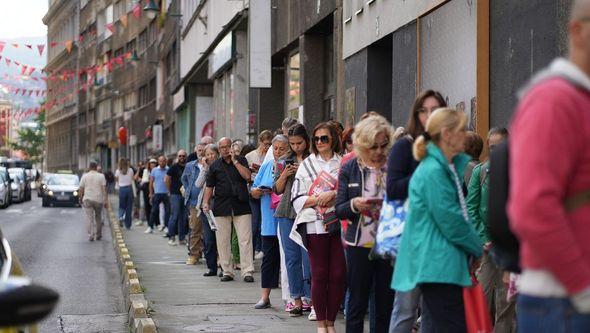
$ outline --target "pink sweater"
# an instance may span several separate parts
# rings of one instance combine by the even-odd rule
[[[568,214],[564,211],[563,202],[567,198],[590,188],[590,92],[584,88],[576,88],[563,78],[551,78],[537,85],[529,91],[520,103],[511,128],[510,155],[510,197],[508,208],[512,228],[521,241],[521,264],[524,270],[546,271],[556,279],[570,296],[590,286],[590,203]]]

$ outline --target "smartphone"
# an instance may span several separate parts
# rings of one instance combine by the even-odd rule
[[[287,165],[294,165],[295,163],[295,161],[293,160],[286,160],[285,163]]]
[[[272,188],[265,186],[260,186],[259,189],[261,189],[263,191],[268,192],[272,192]]]

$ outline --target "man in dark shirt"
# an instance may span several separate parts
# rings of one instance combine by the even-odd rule
[[[177,162],[171,166],[167,172],[165,179],[166,185],[170,194],[171,214],[168,223],[168,230],[169,244],[172,245],[186,244],[187,224],[188,214],[184,203],[184,199],[180,190],[181,186],[182,186],[181,177],[184,171],[187,155],[186,151],[180,149],[177,154]],[[176,238],[177,233],[179,237],[178,242]]]
[[[239,243],[241,273],[245,282],[254,282],[253,275],[254,270],[253,259],[251,213],[247,188],[247,181],[252,176],[247,161],[244,157],[235,155],[231,149],[232,140],[228,138],[222,138],[218,144],[221,157],[210,166],[202,206],[203,212],[208,213],[210,209],[209,205],[212,197],[214,198],[214,204],[212,210],[218,228],[216,234],[220,262],[223,272],[222,282],[233,280],[234,276],[230,262],[231,252],[231,229],[233,222],[238,237]]]

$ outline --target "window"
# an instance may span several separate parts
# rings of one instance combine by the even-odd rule
[[[142,86],[139,89],[138,102],[138,106],[141,107],[146,106],[144,105],[148,104],[148,86],[147,84]]]
[[[153,78],[149,83],[148,99],[148,103],[156,99],[156,93],[157,87],[156,78]]]
[[[124,48],[122,47],[116,50],[115,51],[114,56],[115,58],[120,56],[123,55],[124,51]]]
[[[129,52],[134,53],[132,52],[136,51],[136,41],[137,40],[133,39],[127,43],[126,47],[126,51]]]
[[[124,111],[130,111],[134,109],[137,105],[137,95],[136,91],[133,91],[125,95],[124,107]]]
[[[119,20],[119,18],[127,13],[127,2],[126,0],[122,0],[114,4],[114,16],[115,20]]]
[[[147,46],[147,29],[145,29],[139,34],[137,43],[138,45],[138,51],[139,53],[143,53],[146,50]]]
[[[300,57],[299,53],[297,53],[292,55],[289,59],[288,79],[289,83],[288,92],[288,106],[289,116],[294,118],[299,119],[300,93]]]
[[[113,17],[113,7],[114,6],[110,5],[105,9],[105,25],[110,24],[111,24],[114,22]],[[105,39],[110,38],[108,37],[112,36],[112,32],[108,29],[107,28],[104,32],[105,35]]]
[[[124,97],[117,97],[114,101],[113,107],[113,111],[115,118],[116,116],[120,116],[123,114],[124,104]]]
[[[157,23],[156,25],[157,20],[152,20],[149,25],[148,28],[148,47],[154,43],[157,39]]]

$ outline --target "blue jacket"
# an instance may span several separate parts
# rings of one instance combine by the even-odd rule
[[[468,263],[468,256],[481,257],[483,250],[483,245],[472,222],[466,219],[460,203],[458,190],[451,168],[439,147],[430,142],[427,147],[427,156],[419,165],[411,178],[409,192],[409,212],[402,236],[391,287],[400,291],[410,291],[421,283],[443,283],[464,286],[471,286]],[[460,182],[463,178],[463,172],[470,159],[466,154],[460,154],[454,157],[453,162]]]
[[[343,237],[346,245],[357,246],[360,236],[360,230],[359,225],[362,214],[353,212],[351,206],[351,200],[357,197],[361,197],[363,193],[365,173],[361,168],[358,162],[358,158],[353,158],[345,163],[341,168],[338,181],[338,189],[335,207],[337,216],[342,220],[346,220],[348,225],[346,232]]]
[[[198,198],[201,188],[197,188],[195,185],[195,182],[199,175],[200,169],[198,164],[198,160],[187,163],[183,173],[181,177],[181,181],[185,190],[185,204],[193,207],[197,205]]]
[[[277,236],[277,225],[278,219],[274,217],[275,210],[271,208],[271,195],[267,193],[262,195],[260,199],[261,217],[261,236]],[[252,188],[256,188],[261,186],[265,186],[269,188],[273,188],[274,178],[274,159],[272,159],[263,163],[258,172],[253,183]]]
[[[387,196],[389,200],[406,200],[408,196],[408,191],[410,180],[419,163],[413,157],[412,151],[413,141],[409,136],[406,136],[397,141],[392,148],[388,157],[387,184]]]

